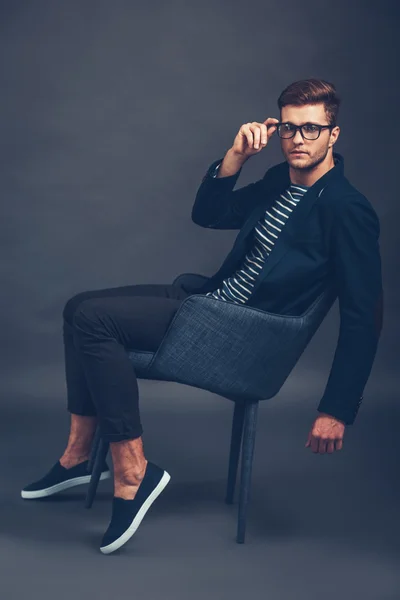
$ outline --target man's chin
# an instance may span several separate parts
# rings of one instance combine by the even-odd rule
[[[309,157],[307,154],[296,156],[293,154],[289,154],[287,158],[287,162],[292,166],[296,168],[302,168],[307,165],[309,161]]]
[[[308,155],[307,153],[303,153],[299,154],[289,153],[289,157],[292,159],[304,159],[308,157]]]

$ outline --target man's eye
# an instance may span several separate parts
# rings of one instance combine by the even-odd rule
[[[318,128],[314,125],[305,125],[305,128],[307,132],[315,132]]]

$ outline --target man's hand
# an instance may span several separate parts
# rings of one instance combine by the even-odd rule
[[[322,413],[315,420],[310,430],[305,447],[311,446],[312,452],[326,453],[324,452],[332,453],[335,449],[338,450],[342,449],[345,424],[341,421],[330,415]]]
[[[263,122],[251,122],[243,124],[240,128],[238,133],[235,138],[231,150],[237,157],[245,160],[263,150],[266,146],[269,140],[277,129],[278,119],[270,117]]]

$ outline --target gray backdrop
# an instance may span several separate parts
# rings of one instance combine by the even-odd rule
[[[0,1],[0,90],[2,234],[1,269],[2,392],[0,425],[1,461],[0,573],[8,599],[24,597],[34,589],[40,598],[82,596],[91,584],[98,598],[137,592],[143,598],[237,598],[242,597],[303,598],[352,598],[362,590],[364,599],[399,598],[398,555],[398,377],[399,291],[396,237],[398,226],[398,17],[396,1],[267,1],[137,2],[125,0],[19,1]],[[261,406],[246,545],[235,545],[236,508],[223,505],[232,405],[217,396],[174,383],[140,382],[146,458],[160,462],[174,478],[127,548],[110,564],[97,550],[110,515],[112,486],[104,483],[91,512],[83,511],[83,488],[45,502],[23,502],[19,489],[50,467],[63,452],[68,432],[62,339],[62,311],[67,299],[79,291],[139,283],[169,283],[181,272],[215,273],[238,232],[207,230],[195,225],[190,217],[196,191],[209,164],[226,153],[242,123],[279,116],[277,97],[290,82],[314,76],[334,82],[343,101],[338,120],[342,131],[335,149],[345,157],[345,175],[373,204],[380,218],[385,297],[384,331],[356,424],[346,430],[344,450],[331,456],[317,456],[303,446],[329,373],[337,338],[338,308],[336,304],[279,395]],[[284,160],[276,135],[266,149],[245,165],[237,187],[260,178],[268,167]],[[175,435],[164,435],[164,423]]]

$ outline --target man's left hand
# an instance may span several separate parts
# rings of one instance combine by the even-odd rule
[[[321,412],[321,415],[316,418],[310,430],[305,447],[311,446],[312,451],[315,453],[332,453],[336,450],[342,449],[345,424],[341,421],[330,415]]]

